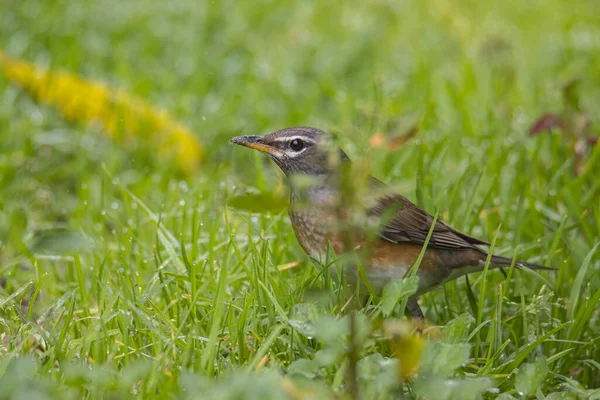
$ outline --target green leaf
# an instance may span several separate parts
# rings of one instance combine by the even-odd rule
[[[569,400],[573,399],[574,400],[575,398],[574,396],[568,393],[564,392],[556,392],[548,394],[545,398],[545,400]],[[593,399],[593,397],[589,397],[589,399]]]
[[[365,314],[357,313],[355,317],[355,329],[354,333],[355,337],[355,342],[360,344],[364,344],[367,340],[373,329],[371,321]],[[350,317],[344,317],[344,321],[350,330]]]
[[[378,398],[378,394],[385,393],[391,393],[398,384],[398,380],[399,360],[385,358],[380,354],[376,353],[365,357],[359,360],[357,364],[358,372],[360,383],[361,398],[367,399]]]
[[[523,364],[518,370],[515,380],[515,390],[522,395],[529,396],[533,395],[541,385],[548,372],[548,367],[545,358],[541,357],[534,361],[536,362]]]
[[[293,306],[289,313],[289,324],[297,331],[301,334],[309,338],[314,338],[317,334],[315,324],[316,326],[318,320],[326,313],[323,307],[313,303],[298,303]]]
[[[459,400],[473,400],[481,398],[481,394],[486,390],[493,387],[493,383],[490,379],[484,378],[450,379],[442,379],[438,377],[421,377],[416,381],[414,390],[417,398],[424,399],[449,400],[461,399]]]
[[[474,317],[468,313],[464,313],[448,322],[448,324],[443,328],[444,336],[445,341],[449,343],[458,343],[466,340],[469,335],[469,330],[472,325],[475,321]]]
[[[9,361],[6,371],[4,371],[0,377],[0,391],[3,396],[8,396],[5,398],[10,398],[10,393],[17,393],[27,387],[31,387],[37,372],[37,364],[35,358],[28,355],[13,358]]]
[[[289,366],[287,370],[287,374],[291,376],[298,375],[309,379],[313,379],[317,377],[317,372],[320,366],[314,360],[304,359],[299,359],[292,362]]]
[[[242,194],[240,194],[228,199],[228,205],[237,209],[246,210],[257,213],[277,213],[285,209],[288,203],[287,197],[285,197],[283,193],[269,192],[262,192],[255,190],[248,190]]]
[[[92,241],[86,236],[79,232],[61,228],[44,230],[36,234],[30,246],[30,250],[34,253],[43,254],[62,255],[76,253],[90,249],[93,245]]]
[[[507,393],[502,393],[495,399],[498,400],[515,400],[515,398],[509,394]]]
[[[419,278],[416,276],[405,278],[395,279],[384,286],[381,305],[384,316],[389,316],[393,311],[399,302],[406,299],[417,291]]]
[[[466,343],[454,343],[454,344],[438,342],[429,342],[425,348],[422,360],[422,371],[424,375],[445,377],[451,374],[459,367],[467,362],[470,352],[471,346]]]
[[[195,399],[233,399],[256,400],[271,400],[288,398],[284,389],[281,376],[275,371],[271,370],[250,374],[240,370],[229,373],[222,379],[207,379],[203,376],[195,374],[186,373],[182,375],[180,384],[184,392],[189,395],[184,398]]]
[[[344,345],[348,342],[348,337],[350,332],[348,318],[335,318],[331,316],[322,316],[317,322],[314,327],[315,336],[319,339],[319,341],[325,345],[339,346]]]
[[[334,347],[328,346],[327,348],[316,351],[314,361],[321,367],[331,367],[342,361],[342,359],[345,355],[345,349],[338,347]]]

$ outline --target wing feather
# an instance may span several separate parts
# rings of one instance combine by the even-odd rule
[[[379,235],[386,240],[396,243],[407,243],[424,244],[434,219],[431,215],[411,202],[406,198],[398,194],[388,194],[379,198],[375,205],[367,211],[370,216],[381,218],[383,226]],[[438,220],[435,225],[429,244],[431,247],[447,249],[477,249],[476,245],[489,245],[488,243],[459,232],[442,221]]]

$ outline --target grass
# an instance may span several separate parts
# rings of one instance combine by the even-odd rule
[[[600,146],[588,152],[582,174],[573,176],[574,154],[563,132],[529,137],[526,130],[542,113],[562,110],[561,86],[577,77],[580,108],[588,111],[593,134],[598,135],[600,94],[600,26],[594,1],[342,2],[164,2],[144,0],[119,4],[106,0],[75,3],[68,1],[0,1],[0,48],[7,54],[111,83],[166,109],[193,128],[207,149],[207,159],[196,176],[181,175],[173,165],[157,162],[152,148],[109,142],[94,129],[67,123],[55,111],[34,101],[0,75],[0,132],[0,398],[283,398],[351,396],[353,369],[357,389],[364,398],[412,397],[434,399],[502,398],[594,399],[600,397],[600,260],[598,248],[600,227]],[[389,334],[372,315],[380,305],[356,312],[340,312],[346,300],[320,264],[311,262],[300,249],[276,194],[282,184],[280,172],[260,155],[226,144],[232,135],[259,133],[299,124],[329,129],[353,158],[367,160],[373,174],[461,230],[495,242],[497,253],[555,266],[559,272],[534,274],[512,269],[470,275],[424,296],[421,302],[429,322],[442,326],[440,335],[424,345],[421,374],[400,384],[397,365],[407,359],[391,357],[392,349],[412,349],[414,339]],[[372,149],[368,139],[376,132],[403,134],[416,122],[420,128],[415,138],[396,151]],[[251,187],[274,209],[267,213],[250,197],[235,197]],[[350,341],[348,320],[354,320]]]

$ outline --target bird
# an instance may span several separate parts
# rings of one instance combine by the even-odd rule
[[[283,172],[287,178],[290,194],[288,213],[296,237],[304,252],[314,258],[323,260],[330,245],[338,256],[353,250],[360,253],[360,259],[370,284],[377,294],[381,294],[384,286],[393,279],[402,278],[417,260],[426,242],[431,228],[432,232],[417,272],[419,278],[418,289],[407,301],[407,313],[415,320],[424,320],[424,315],[417,299],[421,295],[445,283],[470,273],[484,270],[489,253],[480,247],[491,246],[487,242],[458,231],[443,221],[439,220],[379,180],[369,175],[343,172],[352,168],[352,162],[346,153],[336,145],[332,135],[316,128],[299,126],[286,128],[261,136],[250,135],[233,137],[231,143],[254,149],[267,154]],[[491,255],[488,268],[509,267],[513,262],[513,258]],[[514,267],[545,270],[554,268],[515,259]],[[343,271],[348,283],[355,286],[358,280],[357,267]],[[363,186],[363,195],[354,196],[348,192]],[[364,176],[364,182],[347,182],[356,176]]]

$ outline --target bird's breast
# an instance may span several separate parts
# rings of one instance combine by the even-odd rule
[[[418,258],[422,248],[421,245],[392,243],[379,237],[370,242],[359,238],[364,237],[359,232],[352,236],[354,240],[351,244],[353,248],[359,248],[359,257],[370,283],[376,292],[380,293],[383,288],[390,280],[402,278]],[[311,212],[290,210],[290,218],[298,241],[306,253],[313,257],[324,261],[329,244],[338,256],[345,252],[342,237],[343,233],[336,226],[340,226],[337,221],[330,213],[313,210]],[[424,292],[444,281],[449,272],[441,265],[438,253],[434,250],[426,250],[418,271],[420,279],[419,292]],[[358,277],[356,265],[349,265],[345,267],[344,274],[348,283],[356,284]]]
[[[290,210],[289,216],[297,239],[299,243],[306,253],[311,256],[318,259],[324,256],[327,249],[328,243],[332,236],[331,231],[328,227],[332,220],[323,213],[315,212],[298,211]]]
[[[372,286],[378,293],[391,280],[403,277],[419,256],[423,246],[418,244],[402,243],[394,243],[384,239],[377,235],[370,240],[367,225],[364,230],[359,227],[355,226],[352,232],[348,232],[348,225],[343,217],[344,212],[340,213],[335,206],[333,192],[325,189],[309,191],[299,195],[292,193],[289,215],[297,240],[306,253],[311,256],[324,261],[329,244],[338,256],[343,254],[345,249],[344,242],[345,236],[349,233],[351,240],[350,246],[354,249],[358,248],[361,262]],[[446,280],[450,270],[444,267],[438,251],[429,248],[425,253],[420,265],[418,272],[420,278],[419,291],[424,292],[430,288]],[[344,274],[350,283],[355,282],[358,277],[355,266],[350,265],[345,269]]]

